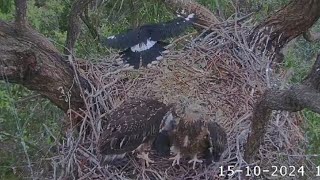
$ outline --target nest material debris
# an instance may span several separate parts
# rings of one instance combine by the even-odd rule
[[[83,118],[80,133],[70,132],[61,148],[60,156],[53,162],[58,162],[61,177],[77,177],[81,179],[224,179],[220,175],[222,165],[224,175],[228,174],[226,167],[232,165],[236,169],[243,169],[248,165],[243,158],[243,151],[250,128],[251,117],[254,104],[273,79],[282,78],[275,74],[265,72],[269,62],[267,56],[253,52],[246,43],[251,26],[245,23],[240,26],[236,23],[232,26],[217,25],[216,30],[201,37],[196,37],[189,41],[182,50],[173,50],[165,56],[164,61],[159,64],[158,68],[149,69],[129,70],[113,66],[111,62],[116,60],[116,55],[112,55],[105,61],[93,64],[87,63],[87,70],[84,75],[93,84],[92,91],[86,96],[87,109]],[[200,165],[195,170],[183,159],[181,165],[172,167],[172,161],[167,158],[159,157],[155,154],[151,156],[156,162],[147,168],[141,167],[134,156],[128,155],[122,160],[108,165],[102,162],[103,157],[97,153],[96,147],[103,125],[100,118],[129,98],[136,97],[152,97],[168,104],[173,103],[183,96],[195,101],[199,100],[206,103],[207,119],[215,121],[225,129],[228,135],[228,147],[222,155],[221,161],[208,166]],[[298,113],[274,112],[258,156],[259,161],[255,164],[249,164],[259,166],[263,169],[269,169],[273,166],[291,166],[311,168],[315,167],[309,156],[305,155],[305,139],[301,126],[303,119]],[[243,173],[236,173],[228,179],[238,179]],[[272,177],[271,173],[263,173],[262,179]],[[302,177],[296,171],[296,177]],[[311,176],[306,169],[306,176]]]

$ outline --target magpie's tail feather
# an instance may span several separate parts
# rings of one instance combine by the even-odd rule
[[[164,47],[168,45],[169,44],[161,41],[159,41],[152,47],[148,50],[142,52],[142,66],[148,66],[148,64],[151,64],[156,63],[163,58],[162,52],[168,50]]]
[[[129,64],[127,65],[132,66],[136,69],[138,69],[140,66],[140,59],[141,53],[139,52],[135,52],[131,51],[131,49],[129,48],[125,50],[121,52],[120,51],[120,55],[123,60],[124,64]]]
[[[154,44],[151,48],[144,51],[138,52],[134,52],[129,48],[119,53],[124,63],[125,64],[129,64],[127,65],[132,66],[136,69],[138,69],[140,66],[140,58],[141,60],[141,66],[148,67],[149,64],[155,64],[160,60],[163,58],[162,53],[163,52],[167,50],[165,47],[166,46],[170,43],[159,41],[158,42]]]

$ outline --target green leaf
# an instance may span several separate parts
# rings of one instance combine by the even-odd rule
[[[0,12],[6,14],[7,14],[11,11],[12,5],[13,0],[0,0]]]

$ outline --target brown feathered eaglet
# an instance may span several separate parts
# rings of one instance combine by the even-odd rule
[[[171,112],[171,106],[168,106],[161,102],[151,99],[143,99],[135,98],[123,103],[120,107],[115,109],[111,114],[107,116],[107,126],[102,133],[98,143],[98,148],[100,153],[106,155],[106,160],[108,161],[124,157],[126,153],[138,151],[138,157],[144,159],[147,166],[153,161],[149,159],[147,151],[155,137],[161,131],[170,129],[173,122],[173,116]]]
[[[211,163],[212,161],[212,160],[216,162],[220,160],[221,155],[226,148],[227,144],[227,135],[225,131],[218,123],[212,121],[208,121],[210,122],[207,122],[207,126],[209,133],[209,146],[205,152],[204,154],[206,159],[207,163]]]
[[[191,104],[184,107],[177,113],[180,118],[179,122],[176,128],[173,132],[172,141],[172,145],[171,149],[176,156],[169,159],[173,160],[172,166],[179,163],[181,157],[188,157],[192,159],[187,163],[193,163],[193,169],[195,169],[196,163],[200,163],[204,162],[198,158],[203,155],[210,161],[215,158],[219,157],[224,150],[226,143],[226,135],[223,129],[215,123],[205,120],[205,114],[202,107],[195,103],[196,104]]]

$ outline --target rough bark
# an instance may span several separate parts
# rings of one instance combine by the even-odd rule
[[[33,91],[35,91],[43,95],[65,112],[70,108],[76,110],[79,108],[83,107],[83,100],[80,94],[80,89],[74,78],[74,72],[75,72],[65,59],[66,59],[45,37],[28,27],[21,29],[21,27],[16,24],[11,24],[0,21],[0,80],[4,80],[13,83],[18,83]],[[84,87],[88,87],[85,80],[81,78],[81,82]]]
[[[318,0],[293,0],[271,16],[267,18],[257,26],[253,30],[249,38],[250,46],[254,49],[266,50],[276,54],[276,55],[280,54],[281,50],[289,41],[305,32],[319,19],[320,15],[320,4]],[[280,59],[276,61],[281,61],[284,59],[280,58]],[[277,57],[283,57],[281,56],[274,56]]]
[[[27,20],[27,15],[26,17],[27,9],[27,4],[26,0],[15,0],[16,13],[15,17],[15,21],[19,26],[23,28],[24,27],[26,26]]]
[[[245,150],[245,160],[248,162],[252,162],[263,140],[264,135],[271,116],[272,110],[280,110],[293,112],[300,111],[307,108],[315,112],[320,113],[320,54],[307,78],[299,85],[295,85],[288,89],[284,90],[277,90],[271,89],[266,91],[260,98],[255,105],[252,120],[252,131],[248,138]],[[306,32],[320,17],[320,3],[316,0],[292,0],[290,3],[268,18],[254,28],[249,38],[249,40],[254,49],[266,50],[275,54],[274,58],[283,57],[283,56],[280,52],[283,47],[292,39]],[[282,61],[283,58],[280,58],[275,61]]]
[[[72,4],[71,10],[69,15],[67,35],[66,43],[66,47],[64,53],[68,55],[71,54],[75,55],[74,54],[74,49],[77,38],[78,39],[80,32],[81,23],[80,22],[80,16],[88,5],[92,0],[74,0]]]
[[[247,143],[245,149],[245,160],[248,162],[252,162],[263,140],[264,135],[272,112],[272,110],[280,110],[294,112],[300,111],[306,108],[320,114],[320,53],[312,69],[309,74],[306,78],[301,84],[292,86],[288,89],[284,90],[275,90],[271,89],[266,91],[260,98],[260,99],[255,105],[255,106],[252,118],[252,131],[248,138]]]
[[[320,33],[318,32],[312,32],[309,30],[303,34],[303,36],[307,41],[312,42],[316,42],[320,41]]]

